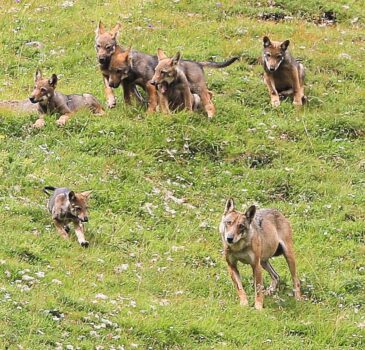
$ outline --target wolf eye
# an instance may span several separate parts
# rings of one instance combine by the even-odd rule
[[[166,70],[161,70],[162,75],[163,74],[167,74],[169,72]]]
[[[240,231],[243,231],[245,227],[243,224],[239,224],[238,227]]]
[[[226,221],[226,225],[231,225],[232,223],[232,221]]]
[[[283,56],[282,55],[278,55],[277,57],[278,59],[282,59]]]
[[[102,45],[98,44],[95,46],[99,49],[101,46]]]
[[[271,54],[269,53],[264,54],[267,56],[265,57],[271,57]]]
[[[43,87],[39,90],[41,90],[41,92],[46,93],[47,91],[47,89]]]

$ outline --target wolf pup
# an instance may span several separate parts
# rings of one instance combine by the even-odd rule
[[[293,96],[293,105],[302,105],[307,99],[304,93],[304,76],[305,78],[304,66],[291,55],[287,49],[289,45],[290,41],[286,40],[282,42],[271,41],[266,35],[263,39],[263,59],[262,61],[264,69],[264,82],[266,83],[271,99],[272,106],[276,107],[280,105],[280,97]]]
[[[74,225],[75,231],[78,241],[82,247],[88,247],[89,242],[85,240],[84,231],[84,223],[88,221],[88,210],[87,203],[91,193],[91,191],[76,193],[66,188],[57,188],[50,186],[46,186],[43,191],[50,196],[48,203],[48,209],[52,216],[57,230],[64,240],[69,238],[68,234],[70,230],[69,224],[72,222]],[[47,191],[53,191],[53,194],[52,194]]]
[[[172,63],[170,71],[168,75],[163,73],[157,74],[153,77],[152,82],[157,88],[159,100],[159,106],[162,113],[170,113],[170,109],[175,110],[187,109],[189,111],[197,111],[202,107],[201,100],[198,94],[193,94],[190,90],[189,82],[184,72],[179,67],[181,56],[179,51],[171,60]],[[157,71],[161,68],[157,65],[156,70]],[[212,97],[211,93],[209,90],[210,98]]]
[[[297,276],[294,252],[293,250],[292,233],[291,227],[289,222],[277,209],[261,209],[257,210],[255,206],[250,206],[245,213],[238,212],[235,208],[233,199],[229,199],[226,203],[224,213],[219,228],[224,248],[224,253],[228,266],[228,270],[238,294],[241,305],[248,305],[247,297],[242,285],[239,272],[237,266],[238,261],[251,265],[254,277],[255,295],[255,308],[260,310],[263,306],[263,283],[262,268],[268,272],[272,280],[271,286],[268,290],[268,294],[274,292],[279,282],[279,276],[272,266],[269,261],[271,257],[283,254],[287,262],[292,278],[294,295],[297,300],[301,300],[300,286],[300,282]]]
[[[108,81],[111,88],[116,88],[125,81],[139,86],[147,92],[148,96],[148,112],[152,112],[156,111],[158,100],[156,88],[150,81],[154,73],[154,69],[158,62],[157,56],[151,56],[151,55],[129,49],[123,51],[120,47],[116,47],[115,51],[110,60],[109,71],[109,77]]]
[[[117,44],[116,38],[121,26],[119,23],[108,32],[100,20],[96,29],[95,46],[97,54],[97,57],[103,78],[105,94],[106,95],[108,108],[114,108],[116,104],[115,96],[112,88],[109,84],[109,78],[110,74],[109,67],[111,59],[116,52],[124,52],[125,50]],[[143,103],[144,101],[133,83],[127,79],[123,79],[122,84],[125,104],[130,104],[132,95],[133,93],[139,102]]]
[[[68,120],[73,113],[82,108],[88,108],[95,114],[104,115],[104,111],[98,100],[92,94],[77,94],[65,95],[55,91],[58,79],[56,75],[53,73],[50,79],[43,78],[41,71],[37,69],[35,77],[35,87],[29,99],[32,103],[38,103],[38,111],[40,115],[37,121],[32,126],[36,128],[42,128],[45,124],[44,118],[46,114],[61,114],[60,118],[55,122],[59,125],[65,125]]]
[[[189,97],[187,86],[187,81],[190,91],[189,93],[198,95],[202,108],[206,111],[208,118],[212,118],[215,113],[215,107],[211,100],[212,94],[208,89],[206,85],[203,68],[205,67],[220,68],[227,67],[237,60],[240,57],[235,57],[223,62],[197,62],[185,60],[180,60],[180,54],[169,59],[161,49],[158,49],[158,64],[155,69],[155,73],[152,79],[151,83],[156,86],[158,86],[163,95],[165,89],[175,89],[174,85],[178,86],[178,90],[180,90],[180,94],[183,98],[185,108],[192,110],[191,96]],[[173,99],[170,103],[174,104]],[[185,76],[186,80],[182,77]],[[167,106],[163,107],[167,109]]]

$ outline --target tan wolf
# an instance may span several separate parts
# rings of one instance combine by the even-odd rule
[[[249,207],[245,213],[240,212],[236,210],[233,199],[228,199],[226,203],[224,211],[219,228],[224,248],[224,253],[228,266],[228,270],[239,297],[241,305],[248,305],[247,297],[242,285],[237,265],[239,261],[245,264],[251,265],[254,277],[255,295],[255,309],[263,309],[264,290],[263,283],[262,268],[268,272],[272,280],[268,293],[275,291],[279,281],[279,276],[269,261],[271,257],[283,254],[287,262],[292,278],[294,295],[297,300],[301,299],[300,286],[300,282],[297,276],[294,251],[293,249],[292,232],[289,221],[277,209],[258,209],[254,206]]]

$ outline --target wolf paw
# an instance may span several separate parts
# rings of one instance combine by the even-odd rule
[[[256,301],[255,304],[255,309],[258,310],[262,310],[263,308],[263,303],[258,301]]]
[[[246,307],[247,305],[248,307],[248,300],[246,299],[241,299],[240,302],[240,306]]]
[[[89,246],[89,242],[88,241],[84,241],[80,243],[81,246],[85,248],[87,248]]]
[[[280,104],[280,100],[275,100],[271,102],[272,106],[274,107],[278,107]]]
[[[108,100],[108,101],[107,105],[109,109],[111,109],[115,107],[116,105],[116,100],[112,99],[114,100]]]
[[[38,119],[32,126],[32,128],[43,128],[45,126],[45,122],[44,119]]]
[[[57,125],[62,126],[64,126],[66,123],[68,119],[68,117],[64,115],[63,115],[56,121]]]
[[[302,104],[302,100],[301,96],[298,100],[296,97],[293,101],[293,105],[298,106],[302,106],[303,102]]]
[[[105,113],[104,109],[101,108],[95,112],[96,117],[97,116],[101,116],[105,115]]]
[[[293,293],[294,291],[294,296],[297,301],[299,301],[303,300],[303,296],[302,298],[301,294],[299,290],[294,290]]]

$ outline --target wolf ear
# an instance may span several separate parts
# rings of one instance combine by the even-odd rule
[[[179,53],[178,51],[172,59],[172,65],[177,65],[180,61],[181,55],[180,51]]]
[[[89,199],[90,195],[91,197],[92,191],[84,191],[86,192],[81,192],[81,194],[85,199]]]
[[[159,61],[167,58],[167,57],[163,50],[159,48],[157,49],[157,53],[158,59]]]
[[[113,29],[111,29],[110,33],[113,38],[115,38],[119,32],[120,28],[121,28],[121,24],[119,23],[117,23]]]
[[[271,42],[269,38],[270,37],[264,36],[263,39],[263,43],[265,48],[269,47],[270,45],[271,47]]]
[[[55,88],[58,80],[58,78],[56,74],[52,74],[51,78],[49,80],[49,84],[54,88]]]
[[[69,201],[72,202],[75,200],[76,196],[74,191],[70,191],[68,195]]]
[[[288,40],[284,40],[286,41],[282,42],[280,46],[283,51],[286,51],[290,43],[290,41]]]
[[[246,218],[247,219],[249,223],[251,223],[255,215],[256,211],[256,207],[257,206],[254,205],[250,206],[247,210],[245,214]]]
[[[37,68],[35,76],[35,82],[39,81],[42,77],[42,73],[40,69],[38,68]]]
[[[234,210],[235,206],[233,198],[229,198],[226,203],[224,213],[225,215]]]
[[[105,31],[105,27],[101,20],[100,20],[97,27],[96,32],[97,36],[98,35],[104,34],[106,30]]]
[[[129,65],[132,66],[132,61],[133,55],[131,46],[129,46],[129,47],[126,51],[126,57]]]

